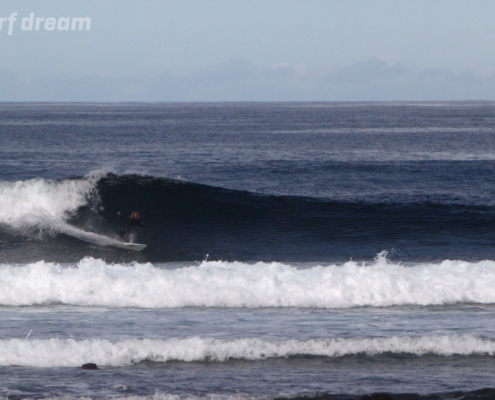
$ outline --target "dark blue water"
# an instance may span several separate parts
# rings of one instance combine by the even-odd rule
[[[399,398],[493,398],[494,313],[495,251],[495,103],[463,103],[35,104],[0,104],[0,371],[0,396],[11,398],[91,397],[238,398],[308,397],[350,399],[381,392]],[[135,227],[132,240],[149,245],[139,254],[104,246],[100,240],[116,237],[122,224],[116,212],[130,213],[139,209],[145,228]],[[88,372],[79,368],[85,362],[96,362],[102,369]]]
[[[473,103],[427,104],[200,104],[72,105],[4,104],[0,112],[2,141],[0,178],[5,181],[24,180],[40,177],[46,179],[85,179],[85,175],[100,171],[95,191],[99,208],[88,211],[83,207],[70,215],[71,222],[82,227],[90,220],[102,230],[118,231],[120,222],[115,216],[117,211],[140,210],[148,228],[139,233],[141,241],[152,244],[145,257],[151,261],[197,260],[207,256],[231,260],[321,261],[358,259],[371,260],[383,249],[403,260],[492,259],[495,238],[494,187],[495,122],[493,105]],[[79,244],[61,236],[56,242],[59,251],[52,248],[53,242],[37,243],[35,247],[58,261],[76,261],[88,251]],[[17,259],[20,248],[32,245],[19,239],[12,261]]]

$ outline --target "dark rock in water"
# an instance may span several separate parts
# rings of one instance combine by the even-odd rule
[[[273,400],[334,400],[337,398],[342,398],[339,396],[337,396],[326,393],[320,393],[316,392],[318,393],[307,394],[299,396],[293,397],[277,397]],[[374,393],[372,394],[364,395],[358,398],[360,400],[395,400],[391,395],[384,393]],[[416,397],[411,398],[407,397],[408,400],[416,399]],[[345,397],[346,399],[349,397]]]
[[[391,396],[387,394],[374,393],[374,394],[369,395],[365,395],[360,398],[360,400],[393,400]]]
[[[97,370],[99,369],[97,365],[94,363],[89,363],[82,365],[81,368],[87,370]]]

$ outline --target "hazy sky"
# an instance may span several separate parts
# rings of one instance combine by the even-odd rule
[[[0,0],[0,23],[4,18],[0,32],[1,59],[0,68],[0,100],[141,101],[272,100],[495,100],[495,1],[490,0],[44,0]],[[91,18],[90,30],[61,30],[76,17]],[[42,18],[38,30],[22,30],[22,18]],[[17,12],[15,21],[5,20]],[[53,18],[52,25],[45,24],[47,18]]]

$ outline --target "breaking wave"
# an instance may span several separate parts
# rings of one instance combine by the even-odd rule
[[[128,213],[139,209],[147,229],[136,228],[137,242],[149,244],[141,261],[189,261],[209,258],[233,261],[346,261],[350,259],[370,260],[379,252],[385,249],[404,260],[492,259],[495,239],[495,209],[489,205],[457,204],[442,200],[398,203],[348,201],[303,197],[266,195],[220,188],[153,176],[101,174],[95,173],[85,177],[55,181],[40,178],[16,182],[0,182],[0,247],[4,250],[1,261],[14,262],[36,261],[40,259],[75,262],[89,255],[119,262],[122,253],[101,253],[99,248],[88,249],[88,243],[99,245],[113,243],[122,223],[116,216],[117,211]],[[38,238],[34,252],[32,238]]]
[[[358,339],[315,339],[306,341],[290,340],[268,341],[256,338],[229,340],[196,337],[186,338],[177,338],[162,340],[142,339],[125,340],[114,342],[97,339],[85,340],[63,339],[31,340],[13,339],[0,341],[0,366],[59,367],[77,367],[87,363],[95,363],[100,366],[127,366],[145,361],[154,362],[164,362],[173,361],[194,362],[207,361],[224,362],[231,359],[248,360],[262,360],[270,358],[305,357],[309,356],[324,357],[339,357],[363,354],[373,356],[385,354],[410,354],[416,356],[430,354],[445,357],[456,355],[469,356],[495,356],[495,341],[467,335],[460,336],[401,337]]]
[[[495,304],[495,261],[473,263],[458,261],[447,261],[437,264],[419,264],[412,266],[404,266],[387,261],[382,253],[374,263],[367,265],[350,262],[340,265],[322,265],[306,268],[280,263],[257,263],[251,264],[239,262],[205,261],[198,265],[185,266],[142,264],[109,264],[100,259],[86,258],[73,265],[64,265],[42,261],[25,265],[13,265],[5,264],[0,266],[0,306],[23,306],[61,304],[81,306],[156,308],[205,307],[292,307],[336,309],[368,306],[383,307],[402,305],[435,305],[463,303]]]

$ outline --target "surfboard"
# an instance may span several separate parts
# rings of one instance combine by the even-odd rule
[[[66,234],[91,244],[102,247],[110,247],[133,251],[141,251],[148,246],[145,244],[134,243],[130,243],[122,242],[113,238],[97,234],[92,232],[88,232],[81,229],[65,223],[60,223],[56,226],[60,232],[64,232]]]
[[[147,245],[145,244],[131,243],[115,242],[117,243],[112,243],[107,245],[107,246],[119,248],[134,251],[142,251],[143,249],[147,247]]]

